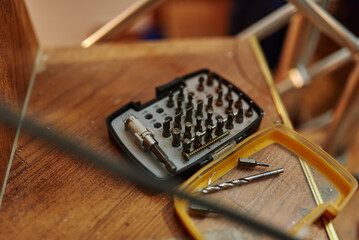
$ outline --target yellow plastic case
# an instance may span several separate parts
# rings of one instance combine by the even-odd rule
[[[355,191],[358,184],[351,174],[347,171],[334,159],[320,148],[304,138],[293,130],[280,124],[268,128],[256,133],[237,145],[235,143],[229,144],[213,155],[215,160],[203,168],[180,186],[181,190],[194,194],[200,194],[196,190],[204,188],[210,185],[248,176],[274,169],[283,168],[284,172],[276,176],[262,179],[211,194],[203,195],[203,197],[224,205],[242,213],[247,214],[259,220],[288,232],[291,235],[303,237],[307,226],[323,215],[330,219],[334,218],[347,203]],[[245,231],[247,235],[243,235],[243,227],[230,225],[223,217],[214,214],[198,217],[189,213],[189,205],[187,201],[176,197],[174,203],[176,212],[192,236],[196,239],[215,238],[232,236],[233,237],[252,237],[257,233]],[[236,165],[239,158],[252,158],[260,162],[270,163],[270,167],[241,168]],[[226,232],[227,235],[220,234]]]

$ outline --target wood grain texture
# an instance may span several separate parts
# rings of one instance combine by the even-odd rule
[[[20,0],[4,0],[0,2],[0,34],[1,38],[0,43],[0,100],[14,108],[19,112],[24,100],[26,91],[34,65],[38,49],[38,44],[30,22],[24,1]],[[0,189],[3,185],[6,171],[15,137],[15,130],[9,128],[0,123],[0,153]]]
[[[114,45],[100,45],[87,49],[72,48],[64,49],[48,49],[44,52],[30,100],[28,114],[36,116],[49,131],[60,131],[85,143],[94,150],[106,154],[114,154],[122,161],[121,155],[110,142],[105,125],[105,117],[130,101],[146,102],[155,96],[155,87],[166,83],[174,78],[202,68],[209,68],[230,80],[244,91],[263,108],[266,113],[260,128],[267,127],[275,121],[280,120],[267,86],[248,43],[236,43],[232,38],[219,38],[217,39],[170,41]],[[0,236],[5,236],[10,239],[44,238],[59,239],[65,238],[78,239],[82,238],[95,239],[164,239],[181,237],[188,238],[189,236],[175,214],[171,197],[160,194],[154,194],[83,162],[77,161],[77,158],[43,142],[21,133],[14,163],[12,167],[9,180],[0,215]],[[316,239],[326,238],[326,234],[322,227],[315,226],[312,231]],[[256,73],[252,75],[239,67],[243,63]]]

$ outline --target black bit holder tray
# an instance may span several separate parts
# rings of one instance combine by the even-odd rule
[[[167,84],[156,88],[156,98],[142,105],[140,102],[131,102],[121,108],[107,117],[106,122],[109,134],[115,145],[123,149],[128,156],[143,170],[156,180],[165,180],[177,176],[181,176],[183,180],[188,177],[200,168],[213,160],[213,155],[230,143],[238,143],[257,130],[264,115],[263,110],[250,98],[241,90],[230,82],[219,75],[207,69],[203,69],[178,78],[177,78]],[[226,123],[228,116],[225,110],[229,107],[226,98],[230,84],[232,88],[233,109],[232,112],[235,118],[239,111],[235,106],[240,94],[243,112],[243,123],[238,123],[233,120],[233,129],[226,129],[225,125],[223,129],[224,135],[218,140],[194,154],[187,161],[183,154],[183,138],[188,92],[194,93],[193,100],[193,109],[191,137],[192,144],[190,150],[191,152],[195,150],[193,147],[194,126],[196,125],[196,109],[198,100],[203,100],[203,111],[202,130],[206,129],[205,122],[207,117],[206,108],[209,94],[213,96],[213,129],[212,140],[219,136],[215,135],[216,122],[220,115]],[[139,146],[139,136],[136,137],[126,126],[125,121],[131,116],[136,117],[149,131],[157,142],[159,146],[177,168],[175,172],[170,172],[163,163],[159,161],[153,153],[147,149]],[[182,88],[184,94],[184,98],[182,102],[181,131],[181,142],[179,147],[172,147],[172,135],[168,137],[163,137],[163,123],[168,119],[172,119],[171,124],[171,130],[173,129],[174,119],[176,113],[178,96]],[[218,95],[217,90],[220,81],[223,94],[223,106],[217,106],[216,103]],[[174,107],[167,107],[168,95],[171,90],[173,94]],[[200,77],[204,78],[203,86],[205,90],[199,91],[198,89]],[[252,116],[246,116],[246,112],[250,104],[252,105]],[[207,82],[210,77],[213,81],[212,86],[208,86]],[[202,136],[202,146],[206,144]],[[201,135],[206,135],[204,130]]]

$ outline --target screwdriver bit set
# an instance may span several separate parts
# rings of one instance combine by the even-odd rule
[[[179,174],[187,176],[214,159],[213,155],[233,143],[238,143],[257,130],[264,115],[263,110],[241,90],[230,82],[219,75],[206,69],[203,69],[179,78],[175,79],[167,84],[156,88],[156,98],[142,105],[138,102],[130,102],[109,116],[106,121],[110,135],[116,145],[123,149],[130,158],[158,180],[165,180]]]

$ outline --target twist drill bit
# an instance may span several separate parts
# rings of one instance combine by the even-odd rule
[[[200,76],[198,81],[199,83],[197,87],[197,90],[200,91],[204,91],[204,77],[202,76]]]
[[[249,107],[248,108],[245,112],[245,116],[247,117],[251,117],[253,114],[253,103],[252,99],[249,103]]]
[[[263,163],[258,163],[257,161],[253,159],[243,158],[239,158],[238,161],[238,166],[246,167],[250,167],[261,166],[269,167],[269,164]]]
[[[142,148],[146,149],[150,151],[155,155],[158,160],[164,164],[168,171],[172,173],[176,171],[178,169],[177,168],[174,164],[168,157],[161,148],[151,132],[134,116],[132,115],[126,119],[125,124],[126,128],[130,130],[132,133],[138,140],[142,146]]]
[[[201,189],[196,190],[195,192],[201,192],[204,194],[212,193],[215,192],[235,187],[237,185],[248,183],[256,179],[258,179],[274,175],[278,175],[280,173],[284,172],[284,170],[285,169],[282,168],[278,169],[250,176],[226,182],[216,185],[211,186]]]
[[[169,91],[168,95],[168,99],[166,105],[166,106],[170,108],[174,106],[173,93],[172,91]]]

